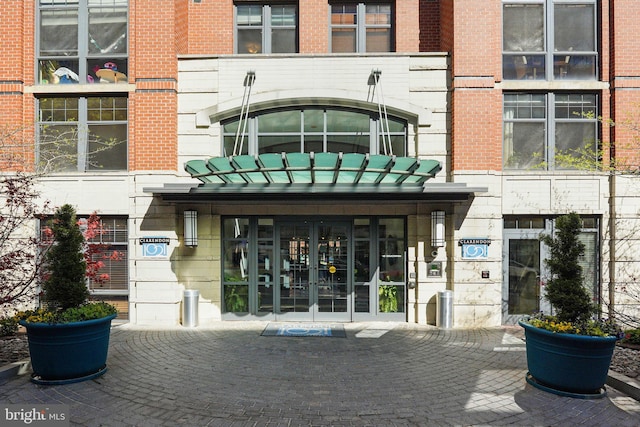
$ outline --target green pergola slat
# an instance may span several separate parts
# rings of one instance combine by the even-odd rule
[[[404,181],[406,183],[422,183],[430,178],[435,176],[435,174],[441,170],[441,166],[439,162],[434,160],[421,160],[418,168],[414,170],[412,174],[407,177]]]
[[[322,152],[324,153],[314,153],[312,169],[312,179],[314,183],[335,183],[337,176],[337,170],[340,159],[339,153]]]
[[[242,155],[238,156],[232,157],[231,161],[232,165],[236,170],[247,182],[254,183],[268,183],[269,181],[262,172],[260,166],[258,165],[255,157],[250,155]]]
[[[343,155],[340,165],[340,170],[336,182],[341,183],[356,183],[360,175],[366,160],[365,154],[357,153],[348,153]]]
[[[244,183],[247,181],[235,172],[235,168],[231,164],[230,159],[226,157],[215,157],[209,159],[207,163],[208,168],[212,170],[215,174],[228,183]]]
[[[362,175],[359,182],[364,183],[379,183],[382,179],[389,171],[395,162],[395,156],[377,155],[372,155],[368,157],[368,162]]]
[[[440,162],[429,159],[420,160],[412,157],[399,157],[376,154],[372,155],[357,153],[267,153],[257,156],[245,155],[226,157],[213,157],[207,160],[192,160],[185,163],[185,170],[192,176],[207,184],[217,185],[238,184],[251,185],[255,184],[264,185],[344,185],[368,187],[373,185],[382,188],[390,188],[394,186],[399,189],[402,184],[411,185],[422,184],[441,170]]]
[[[393,183],[400,184],[408,177],[409,173],[413,172],[418,166],[418,159],[414,158],[404,157],[397,157],[395,163],[388,174],[379,182],[384,183]]]
[[[311,164],[310,155],[307,153],[286,153],[285,159],[286,167],[291,182],[308,184],[312,182],[310,170],[311,168]]]
[[[185,163],[185,169],[188,173],[206,183],[223,183],[224,181],[220,178],[211,174],[211,170],[207,166],[207,162],[203,160],[190,160]]]
[[[284,156],[282,153],[266,153],[258,156],[258,162],[261,166],[266,178],[270,180],[270,182],[277,183],[289,183],[290,181],[288,174],[284,171],[285,167]]]

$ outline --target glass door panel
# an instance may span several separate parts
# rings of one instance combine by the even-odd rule
[[[280,305],[279,309],[280,313],[310,313],[310,272],[311,268],[310,251],[311,228],[309,224],[285,224],[280,229],[280,276],[279,281]]]
[[[524,316],[540,311],[550,314],[550,307],[544,295],[544,282],[540,279],[545,276],[544,267],[545,250],[539,239],[539,231],[516,231],[512,233],[507,232],[504,239],[504,258],[503,301],[503,324],[514,324]]]
[[[316,279],[317,313],[348,313],[348,288],[349,281],[348,257],[348,225],[330,224],[319,223],[317,227],[317,241],[316,245],[317,273]]]

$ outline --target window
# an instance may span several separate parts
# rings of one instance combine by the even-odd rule
[[[503,79],[553,80],[558,79],[595,79],[598,56],[596,38],[596,0],[533,0],[529,1],[506,1],[503,5]]]
[[[373,52],[392,52],[391,3],[370,3],[331,3],[330,8],[331,19],[330,24],[330,36],[331,52],[336,53]]]
[[[503,116],[503,169],[582,169],[598,166],[597,126],[597,96],[593,94],[574,94],[552,93],[545,94],[529,93],[512,93],[504,95]]]
[[[71,172],[127,170],[127,97],[82,97],[78,98],[52,97],[38,99],[38,166],[41,171],[56,172]]]
[[[127,58],[128,0],[39,0],[38,20],[38,81],[43,84],[88,83],[115,83],[127,81]]]
[[[303,109],[266,111],[249,117],[248,122],[242,124],[237,118],[223,123],[224,155],[255,154],[289,152],[319,152],[372,153],[391,154],[385,151],[385,142],[391,141],[393,155],[404,156],[406,152],[406,122],[398,118],[388,118],[388,125],[388,133],[382,131],[382,123],[377,114],[369,112],[326,108],[305,108]],[[383,130],[387,130],[386,122]]]
[[[103,233],[89,240],[89,244],[98,244],[102,245],[99,251],[93,255],[93,259],[104,264],[97,273],[109,275],[108,279],[98,281],[90,279],[87,284],[92,295],[128,295],[128,232],[127,217],[100,216]],[[40,225],[40,236],[45,242],[50,235],[44,232],[49,225],[47,220],[41,220]],[[77,219],[81,228],[86,226],[87,216],[78,215]]]
[[[264,5],[251,3],[252,4],[237,4],[235,9],[236,13],[235,23],[236,43],[236,52],[253,54],[264,53],[295,53],[297,49],[297,6],[289,4],[268,4]]]
[[[102,223],[103,231],[102,235],[95,236],[89,243],[102,244],[102,250],[94,255],[93,259],[104,264],[99,271],[100,274],[108,274],[108,279],[100,281],[90,280],[89,285],[90,291],[95,294],[119,294],[128,291],[128,269],[127,265],[128,261],[128,235],[127,218],[103,216],[100,219]]]

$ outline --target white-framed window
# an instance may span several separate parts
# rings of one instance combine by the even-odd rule
[[[330,48],[333,53],[378,52],[392,52],[393,50],[392,4],[388,2],[330,2]]]
[[[128,60],[128,0],[39,0],[37,19],[37,81],[41,84],[90,83],[112,83],[127,82]]]
[[[297,53],[297,4],[264,4],[249,2],[243,2],[235,4],[235,51],[240,54],[279,53]]]
[[[514,170],[540,169],[545,170],[574,169],[585,169],[596,166],[599,161],[597,134],[598,127],[597,112],[597,95],[590,93],[555,93],[505,93],[503,101],[503,168]]]
[[[127,145],[128,101],[127,97],[111,97],[45,97],[37,99],[38,123],[38,167],[40,171],[55,172],[119,171],[127,169]]]
[[[392,154],[405,157],[407,141],[407,121],[392,116],[383,124],[377,113],[366,111],[313,106],[303,108],[260,111],[249,116],[246,122],[235,118],[222,122],[223,132],[223,155],[256,154],[290,152],[328,152]]]
[[[503,78],[507,80],[519,79],[540,80],[574,79],[581,80],[592,80],[596,78],[598,61],[596,0],[508,0],[503,2]]]

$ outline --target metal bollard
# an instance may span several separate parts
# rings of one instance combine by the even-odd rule
[[[443,291],[438,291],[436,326],[447,329],[454,327],[453,326],[453,291],[449,290]]]
[[[182,311],[182,322],[183,326],[188,327],[194,327],[198,326],[198,314],[199,290],[186,289],[183,294]]]

